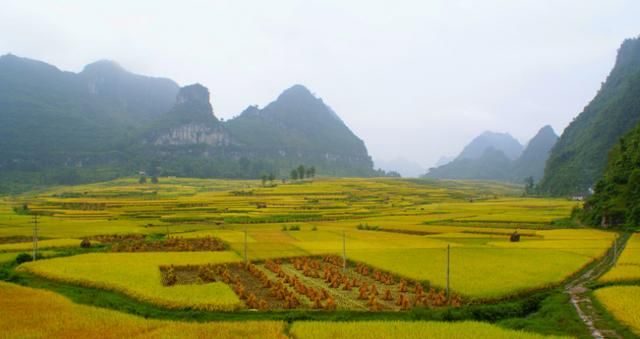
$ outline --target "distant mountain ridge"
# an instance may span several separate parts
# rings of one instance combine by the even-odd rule
[[[457,159],[475,159],[479,158],[484,154],[486,149],[491,148],[501,151],[510,159],[514,160],[522,153],[523,147],[517,140],[507,133],[499,133],[488,131],[486,131],[471,141],[458,156]]]
[[[522,182],[527,178],[531,177],[536,181],[542,177],[546,160],[558,137],[550,126],[545,126],[528,142],[524,151],[517,140],[506,133],[485,132],[472,140],[470,144],[466,146],[459,156],[449,163],[429,170],[425,177],[429,178],[452,179],[499,180]]]
[[[330,161],[335,161],[353,169],[355,175],[366,175],[366,172],[355,168],[364,164],[368,171],[373,165],[363,141],[352,132],[329,106],[324,103],[322,99],[315,97],[308,89],[301,85],[295,85],[285,91],[275,100],[262,109],[255,107],[249,107],[236,118],[225,122],[225,126],[235,138],[235,143],[238,147],[245,148],[249,146],[254,150],[258,150],[266,156],[283,158],[289,155],[304,158],[310,155]],[[330,174],[339,175],[341,171],[335,171]]]
[[[550,155],[551,150],[559,138],[551,126],[547,125],[540,129],[538,133],[528,142],[526,147],[519,157],[514,162],[511,171],[511,178],[516,181],[521,181],[525,178],[532,177],[536,183],[543,178],[546,162]]]
[[[255,178],[264,173],[273,173],[279,177],[287,176],[291,168],[300,164],[315,166],[319,175],[374,176],[373,165],[363,141],[350,130],[332,109],[302,85],[296,85],[286,90],[273,102],[262,109],[252,105],[236,118],[223,122],[215,118],[206,87],[196,84],[180,88],[173,80],[139,75],[127,71],[116,63],[102,60],[88,65],[79,73],[66,72],[46,63],[8,54],[0,58],[0,175],[0,191],[12,190],[21,184],[67,184],[109,179],[151,168],[161,174],[182,176]]]

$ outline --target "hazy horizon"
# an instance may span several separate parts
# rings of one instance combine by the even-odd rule
[[[216,116],[229,120],[249,105],[265,106],[286,88],[298,83],[305,85],[325,101],[365,143],[373,160],[407,159],[427,169],[442,156],[456,156],[472,138],[487,130],[509,133],[524,144],[543,126],[550,123],[558,135],[594,96],[614,63],[617,49],[623,40],[640,35],[639,2],[620,0],[603,3],[599,1],[494,1],[475,4],[470,1],[399,2],[387,7],[383,2],[308,2],[288,1],[240,3],[231,1],[216,2],[190,1],[177,5],[159,4],[150,1],[95,3],[68,1],[62,3],[2,1],[0,28],[5,33],[0,41],[0,54],[10,53],[51,63],[63,70],[78,72],[87,64],[102,59],[114,60],[133,73],[172,78],[182,86],[198,82],[209,88]]]

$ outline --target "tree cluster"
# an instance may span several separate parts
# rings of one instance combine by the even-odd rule
[[[588,198],[581,213],[582,222],[595,226],[612,227],[625,225],[632,226],[640,225],[640,123],[632,131],[620,139],[619,143],[614,147],[609,155],[609,161],[603,177],[595,186],[594,194]]]
[[[290,174],[290,178],[293,180],[303,180],[306,178],[314,178],[316,173],[316,170],[314,166],[304,168],[306,167],[303,165],[299,165],[298,167],[291,170]]]

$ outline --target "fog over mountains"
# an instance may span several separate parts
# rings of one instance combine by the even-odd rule
[[[550,151],[558,137],[550,126],[545,126],[524,146],[517,140],[507,133],[497,133],[488,131],[473,139],[454,160],[443,165],[432,168],[424,176],[428,178],[455,179],[504,180],[523,183],[525,179],[531,177],[536,182],[544,175],[544,166]]]
[[[222,121],[216,117],[211,101],[215,103],[207,88],[199,84],[180,87],[170,79],[141,76],[127,71],[114,62],[102,61],[87,65],[81,73],[66,72],[46,63],[13,55],[0,56],[0,169],[5,181],[17,183],[68,184],[108,179],[144,170],[152,173],[181,176],[255,178],[267,172],[281,178],[287,176],[291,168],[302,164],[315,167],[319,175],[354,176],[367,176],[375,174],[372,161],[362,140],[351,131],[331,108],[302,85],[295,85],[285,90],[271,103],[263,108],[251,105],[234,119]]]

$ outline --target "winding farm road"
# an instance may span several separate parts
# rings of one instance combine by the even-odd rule
[[[614,245],[607,251],[606,255],[594,264],[587,270],[570,281],[565,286],[565,293],[569,294],[571,302],[575,308],[579,316],[589,330],[593,338],[599,339],[610,338],[623,338],[613,329],[599,328],[599,321],[600,317],[593,305],[588,284],[596,280],[614,266],[618,258],[630,236],[627,234],[621,234],[615,241]]]

